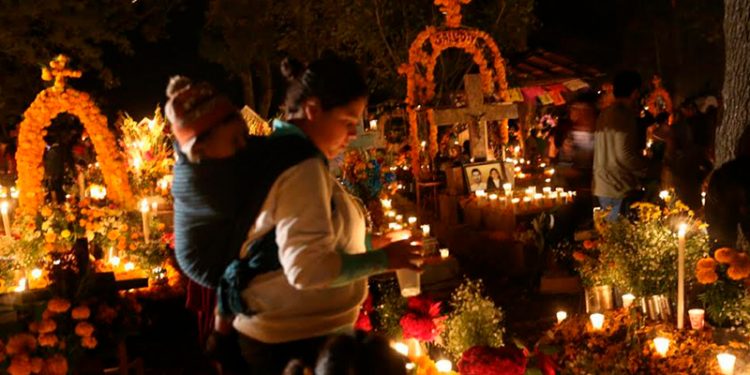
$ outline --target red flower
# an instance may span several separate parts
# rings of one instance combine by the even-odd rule
[[[555,375],[557,367],[555,357],[544,353],[537,348],[535,351],[536,365],[543,375]]]
[[[372,296],[368,294],[366,299],[361,306],[358,318],[355,324],[355,329],[367,332],[369,332],[373,330],[369,314],[373,311]]]
[[[400,322],[403,332],[404,339],[414,338],[421,341],[433,341],[442,331],[445,318],[440,316],[440,302],[434,302],[428,298],[420,296],[421,297],[413,297],[408,299],[407,311],[401,319]]]
[[[507,346],[500,348],[494,348],[486,346],[475,346],[463,353],[458,365],[459,372],[463,375],[524,375],[528,359],[520,348]]]
[[[174,250],[175,246],[175,236],[173,232],[169,232],[171,233],[165,233],[162,238],[162,242],[168,245],[170,249]]]

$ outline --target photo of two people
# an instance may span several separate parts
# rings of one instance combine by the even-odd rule
[[[492,162],[470,164],[464,165],[464,172],[466,180],[466,185],[470,193],[479,190],[483,190],[488,193],[495,193],[503,191],[503,184],[510,182],[513,183],[513,169],[507,167],[499,161],[490,161]]]

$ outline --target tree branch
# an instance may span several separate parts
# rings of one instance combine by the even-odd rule
[[[378,31],[383,43],[387,50],[389,55],[393,61],[394,65],[397,69],[400,64],[394,53],[392,48],[386,38],[383,27],[380,15],[380,9],[379,11],[380,6],[378,0],[373,0],[374,10]]]

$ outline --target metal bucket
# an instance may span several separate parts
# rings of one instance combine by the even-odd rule
[[[585,289],[586,312],[589,313],[603,312],[604,311],[614,309],[613,292],[612,287],[608,285],[598,286]]]
[[[672,317],[669,299],[664,293],[660,295],[654,295],[647,297],[640,298],[640,305],[644,314],[648,319],[658,321],[667,321]]]

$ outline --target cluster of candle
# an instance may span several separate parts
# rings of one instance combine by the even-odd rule
[[[19,196],[19,191],[14,187],[7,188],[1,185],[0,186],[0,198],[5,199],[9,197],[13,199],[17,199]]]
[[[483,190],[478,190],[474,192],[480,205],[498,206],[503,208],[526,209],[531,209],[549,207],[556,205],[571,203],[576,195],[576,191],[566,191],[562,188],[557,188],[553,191],[551,187],[543,187],[541,193],[538,192],[536,186],[532,186],[525,189],[523,194],[516,194],[509,182],[503,185],[504,196],[500,196],[494,193],[488,194]]]
[[[412,339],[407,342],[395,342],[391,343],[391,348],[400,354],[412,360],[415,360],[419,358],[423,355],[421,347],[417,341]],[[452,362],[447,359],[441,359],[435,362],[435,369],[438,374],[448,374],[452,372],[453,368]],[[406,363],[406,369],[411,371],[417,367],[413,362]]]
[[[391,220],[387,225],[387,231],[391,232],[409,229],[416,229],[418,220],[415,216],[404,217],[404,215],[398,213],[393,207],[391,199],[381,199],[381,204],[386,217]],[[426,239],[430,238],[431,232],[431,227],[427,223],[419,226],[422,238]],[[450,257],[450,251],[446,248],[442,248],[438,250],[441,257],[444,259]],[[411,236],[405,233],[403,239],[405,240],[410,238]],[[423,244],[427,247],[427,243]]]

